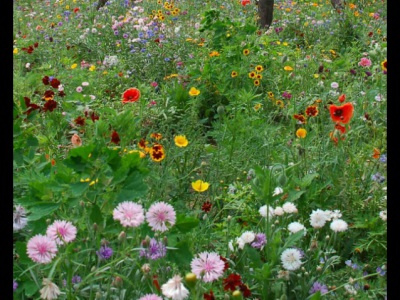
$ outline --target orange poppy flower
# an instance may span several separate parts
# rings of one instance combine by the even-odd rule
[[[123,93],[122,98],[122,103],[136,102],[140,97],[140,91],[136,88],[129,88]]]
[[[351,119],[353,115],[354,111],[354,107],[352,103],[348,102],[341,106],[331,105],[329,107],[331,117],[334,122],[339,122],[343,124],[347,124]]]
[[[373,149],[373,153],[372,157],[375,159],[379,159],[380,155],[380,150],[376,148]]]

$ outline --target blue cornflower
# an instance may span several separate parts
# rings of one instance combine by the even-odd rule
[[[380,158],[379,159],[380,162],[385,163],[387,162],[387,158],[386,154],[381,154]]]
[[[170,58],[165,58],[164,60],[165,62],[169,62],[170,60]]]
[[[112,248],[108,247],[104,245],[100,247],[99,251],[96,251],[96,253],[98,256],[100,260],[104,260],[108,259],[112,256],[113,252]]]
[[[76,275],[72,277],[71,282],[74,284],[81,282],[81,277],[78,275]]]
[[[386,273],[387,272],[380,267],[377,267],[376,272],[379,273],[380,276],[384,276]]]
[[[317,281],[315,281],[309,292],[311,294],[313,294],[319,291],[320,291],[321,295],[322,295],[328,292],[328,289],[326,285],[322,284]]]

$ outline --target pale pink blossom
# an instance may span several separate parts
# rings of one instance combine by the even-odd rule
[[[39,234],[37,234],[30,239],[27,244],[27,253],[30,258],[35,262],[45,264],[50,263],[55,256],[58,250],[56,242],[52,239],[50,237]]]
[[[198,257],[194,258],[191,263],[191,272],[195,274],[199,278],[201,278],[205,282],[211,282],[218,279],[223,276],[225,263],[220,257],[220,255],[214,252],[203,252],[198,254]]]
[[[170,204],[163,202],[157,202],[152,204],[146,214],[146,219],[153,231],[158,231],[163,232],[167,231],[170,227],[174,225],[176,220],[176,214],[174,208]]]
[[[363,57],[360,59],[360,63],[359,61],[358,65],[363,67],[367,67],[371,66],[372,63],[371,60],[365,57]]]
[[[119,220],[122,226],[127,227],[136,227],[140,225],[144,222],[144,212],[143,207],[139,204],[129,201],[125,201],[121,203],[114,209],[113,214],[114,221],[115,220]]]
[[[77,229],[72,223],[68,221],[63,221],[57,220],[47,228],[46,235],[56,242],[57,244],[61,245],[65,243],[68,243],[72,241],[76,238],[77,230]]]

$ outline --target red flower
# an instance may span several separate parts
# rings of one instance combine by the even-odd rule
[[[30,98],[26,97],[24,97],[25,104],[28,109],[28,110],[23,113],[27,115],[28,115],[33,111],[37,109],[39,109],[40,112],[41,107],[37,105],[30,102],[31,101]]]
[[[35,48],[37,48],[39,44],[37,43],[39,42],[35,42],[34,45]]]
[[[308,106],[306,110],[306,115],[312,117],[317,116],[318,114],[318,107],[313,105],[312,106]]]
[[[242,6],[247,6],[245,5],[250,4],[250,0],[242,0],[241,2]]]
[[[74,120],[75,124],[82,126],[86,125],[85,124],[85,118],[83,118],[80,116],[79,116]]]
[[[99,120],[99,116],[93,112],[91,112],[90,117],[94,123],[96,120]]]
[[[338,101],[341,103],[345,101],[346,100],[346,96],[347,95],[343,94],[338,97]]]
[[[50,85],[54,88],[58,88],[60,84],[60,81],[58,79],[54,78],[50,81]]]
[[[294,114],[293,117],[303,124],[306,124],[306,119],[304,115],[300,114]]]
[[[162,290],[160,288],[160,286],[157,278],[159,277],[157,275],[153,275],[153,284],[158,291]]]
[[[125,91],[122,96],[122,103],[136,102],[140,97],[140,91],[136,88],[130,88]]]
[[[251,296],[251,292],[247,285],[245,284],[241,284],[239,287],[240,291],[242,292],[244,297],[247,298],[245,297],[249,297]]]
[[[66,93],[63,91],[59,91],[58,96],[62,97],[66,96]]]
[[[42,98],[42,99],[46,101],[53,100],[55,94],[52,90],[49,90],[45,91],[45,92]]]
[[[239,286],[242,284],[241,280],[241,276],[238,274],[236,274],[232,273],[234,274],[230,274],[227,278],[223,279],[224,289],[225,291],[232,290],[230,291],[235,291],[237,286]]]
[[[74,8],[73,12],[76,13],[80,10],[78,7],[76,8]]]
[[[44,76],[42,79],[43,84],[45,85],[49,85],[50,83],[49,76]]]
[[[339,124],[335,124],[335,129],[339,130],[343,135],[346,131],[346,128],[343,126]]]
[[[204,202],[201,209],[205,212],[207,213],[208,212],[211,210],[212,205],[209,201],[205,201],[207,202]]]
[[[49,100],[48,102],[47,100],[43,107],[43,111],[48,111],[52,112],[57,106],[57,102],[53,100]]]
[[[111,135],[111,142],[115,144],[119,144],[120,140],[120,138],[117,132],[114,130]]]
[[[331,117],[334,122],[339,122],[343,124],[347,124],[351,119],[353,115],[354,111],[354,107],[352,103],[348,102],[341,106],[331,105],[329,107]]]
[[[223,262],[224,260],[224,267],[223,271],[225,271],[229,268],[229,264],[226,258],[220,255],[220,258]]]
[[[203,296],[205,300],[216,300],[216,299],[211,289],[209,294],[206,294],[206,292]]]

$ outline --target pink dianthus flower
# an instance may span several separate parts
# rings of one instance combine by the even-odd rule
[[[27,253],[30,258],[35,262],[45,264],[50,263],[55,256],[58,250],[56,242],[52,239],[50,237],[39,234],[34,236],[28,241],[27,246]]]
[[[191,272],[195,274],[197,277],[201,278],[205,282],[211,282],[223,276],[225,264],[223,260],[220,257],[220,255],[214,252],[203,252],[198,254],[198,258],[194,258],[191,263]]]
[[[164,202],[157,202],[152,204],[146,214],[146,218],[148,223],[152,230],[157,231],[164,232],[168,230],[168,227],[174,226],[176,219],[176,214],[173,207],[171,205]]]

